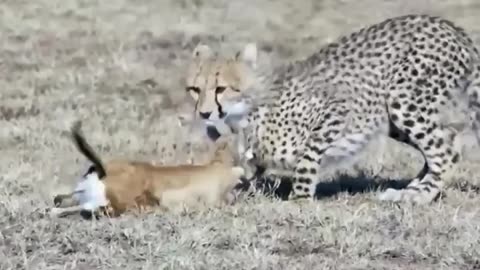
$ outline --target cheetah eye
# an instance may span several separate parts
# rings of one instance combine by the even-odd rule
[[[200,92],[200,88],[191,86],[192,87],[187,87],[186,90],[188,92],[192,91],[198,94]]]
[[[226,89],[226,87],[224,87],[218,86],[215,90],[216,94],[220,94],[224,92]]]

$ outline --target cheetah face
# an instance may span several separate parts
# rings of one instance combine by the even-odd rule
[[[228,125],[235,125],[247,115],[250,109],[246,98],[245,91],[248,88],[252,81],[251,73],[256,65],[257,52],[256,45],[252,44],[246,45],[243,51],[237,52],[234,57],[226,58],[220,57],[215,53],[206,45],[200,44],[194,49],[186,80],[187,85],[186,90],[195,101],[195,114],[204,120],[220,120],[224,121],[228,119]]]

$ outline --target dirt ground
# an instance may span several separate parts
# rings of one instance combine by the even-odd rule
[[[68,128],[75,119],[84,119],[84,131],[92,144],[104,158],[121,156],[167,164],[203,161],[209,152],[200,132],[179,125],[177,115],[191,111],[191,101],[185,94],[182,78],[192,49],[200,41],[227,49],[239,49],[247,42],[256,41],[263,57],[285,61],[305,57],[341,35],[394,15],[426,12],[444,16],[465,28],[480,45],[480,0],[246,0],[242,1],[222,0],[95,1],[91,0],[2,0],[0,4],[0,254],[0,269],[480,269],[480,195],[458,190],[453,184],[465,181],[480,184],[478,159],[464,160],[453,174],[445,199],[427,206],[381,203],[375,200],[376,192],[353,195],[344,194],[303,205],[261,197],[242,200],[235,205],[222,209],[136,216],[131,213],[115,220],[85,221],[76,217],[52,220],[45,216],[45,209],[51,206],[54,194],[68,191],[88,163],[75,149],[68,137]],[[387,139],[383,151],[369,151],[354,168],[391,178],[412,177],[422,166],[419,153]]]

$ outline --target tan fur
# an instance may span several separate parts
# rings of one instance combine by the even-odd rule
[[[257,52],[256,45],[252,43],[246,45],[242,51],[238,51],[233,57],[225,57],[219,56],[208,46],[200,43],[193,51],[186,78],[186,89],[196,103],[195,108],[194,115],[210,120],[221,119],[225,114],[232,113],[231,106],[241,100],[248,99],[248,90],[257,88],[263,82],[257,78],[257,56]],[[237,157],[237,164],[246,170],[247,179],[252,177],[256,168],[249,163],[252,158],[251,149],[247,149],[243,128],[236,128],[235,144],[237,149],[236,153]],[[222,120],[212,122],[221,135],[230,135],[231,124],[229,128]],[[241,126],[240,122],[235,124]],[[256,98],[262,95],[255,95]],[[249,101],[245,103],[250,103],[253,101]],[[239,112],[233,112],[234,115]]]
[[[243,51],[238,53],[233,57],[228,58],[216,57],[208,46],[200,44],[193,51],[191,62],[189,66],[186,79],[187,91],[196,102],[195,111],[201,113],[211,113],[211,116],[205,118],[214,119],[219,119],[217,102],[226,109],[228,109],[228,102],[242,98],[244,90],[250,88],[256,81],[251,72],[256,65],[256,47],[252,44],[247,45]]]
[[[163,209],[168,209],[180,204],[197,205],[199,202],[208,206],[219,205],[232,202],[229,193],[238,182],[244,171],[241,167],[233,167],[233,158],[227,140],[221,140],[215,143],[216,150],[210,162],[202,165],[158,166],[143,162],[123,160],[111,160],[104,164],[106,175],[102,180],[105,184],[109,205],[106,209],[102,209],[104,214],[115,217],[129,210],[144,210],[154,207],[159,207]],[[51,213],[55,216],[81,211],[72,201],[72,194],[61,194],[56,196],[58,202],[58,208],[52,209]],[[59,208],[70,207],[64,210]]]

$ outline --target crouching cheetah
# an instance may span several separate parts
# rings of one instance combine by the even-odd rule
[[[444,121],[443,113],[450,108],[455,108],[463,104],[472,112],[476,122],[480,108],[480,56],[471,39],[464,30],[443,18],[426,15],[409,15],[388,19],[339,38],[336,42],[328,44],[306,59],[268,70],[261,70],[257,66],[257,50],[255,44],[249,44],[233,57],[221,57],[207,46],[200,44],[194,49],[187,77],[187,90],[196,102],[195,108],[201,118],[222,120],[232,116],[244,116],[247,148],[252,149],[255,165],[288,173],[294,187],[288,199],[313,198],[322,171],[356,156],[377,135],[386,134],[394,139],[412,146],[422,153],[425,161],[424,167],[405,190],[388,189],[379,196],[380,200],[428,203],[437,198],[443,188],[445,175],[460,158],[459,152],[452,143],[459,132]],[[478,125],[470,121],[472,128]]]

